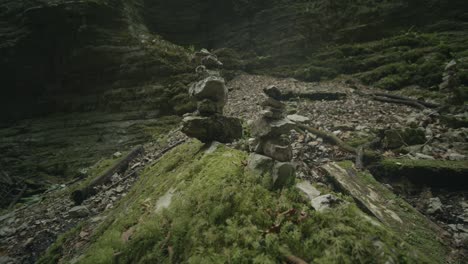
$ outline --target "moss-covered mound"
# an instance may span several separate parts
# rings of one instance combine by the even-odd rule
[[[464,161],[422,160],[397,159],[384,159],[372,169],[373,174],[378,177],[395,182],[403,181],[407,181],[417,185],[447,188],[452,189],[458,189],[465,190],[468,186],[468,162]]]
[[[280,191],[270,191],[268,176],[262,177],[245,169],[246,153],[220,146],[214,152],[207,154],[199,142],[191,142],[176,148],[146,170],[137,184],[112,212],[94,234],[91,244],[79,259],[79,263],[277,263],[292,255],[313,263],[384,263],[388,261],[402,263],[425,263],[431,262],[383,226],[371,224],[349,198],[342,197],[350,202],[329,211],[316,213],[294,187]],[[73,238],[72,234],[59,240],[39,263],[54,263],[62,257],[64,241]]]

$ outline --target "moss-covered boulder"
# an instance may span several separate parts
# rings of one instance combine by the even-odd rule
[[[439,188],[445,188],[455,190],[466,189],[468,186],[468,161],[453,161],[431,160],[420,160],[398,159],[383,159],[372,168],[372,172],[376,177],[383,178],[390,181],[397,182],[408,181],[419,186],[427,186]]]
[[[423,144],[426,140],[424,131],[419,129],[405,128],[407,129],[389,129],[384,132],[383,145],[386,148],[391,149],[395,149],[403,146]]]

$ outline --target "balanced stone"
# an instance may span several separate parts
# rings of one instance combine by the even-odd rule
[[[291,115],[288,115],[287,118],[292,121],[298,123],[304,123],[309,121],[311,120],[307,117],[295,114]]]
[[[233,141],[242,137],[242,126],[240,120],[237,118],[221,116],[220,114],[215,116],[206,117],[196,116],[186,116],[183,120],[182,132],[186,134],[187,136],[196,138],[205,143],[214,141],[218,141],[222,143],[229,143]]]
[[[210,76],[200,81],[190,87],[189,92],[190,96],[197,100],[210,99],[218,104],[223,107],[227,103],[227,98],[228,90],[225,85],[224,79],[216,76]]]
[[[280,100],[282,96],[282,94],[280,90],[275,86],[273,85],[271,85],[263,89],[264,93],[271,98],[278,100]]]
[[[223,113],[223,109],[222,105],[213,101],[209,99],[204,99],[202,100],[197,102],[197,109],[199,112],[201,116],[210,116],[216,114],[221,114]]]
[[[276,136],[279,136],[283,134],[287,134],[295,127],[295,123],[288,119],[273,120],[273,121],[269,120],[265,118],[261,117],[254,121],[251,128],[252,130],[252,135],[259,138],[264,137],[268,137],[272,138]]]
[[[283,103],[275,99],[269,97],[264,101],[261,104],[261,105],[264,109],[268,107],[282,111],[285,109],[286,105]]]
[[[261,152],[265,155],[272,158],[277,161],[286,162],[291,160],[293,155],[292,150],[292,148],[289,141],[279,138],[274,138],[272,139],[268,139],[263,141],[262,143]]]
[[[275,120],[281,119],[285,117],[284,111],[282,111],[282,110],[270,107],[264,107],[264,108],[261,113],[261,116],[271,119],[277,119]]]

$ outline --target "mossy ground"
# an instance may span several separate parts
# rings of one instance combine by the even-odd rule
[[[108,216],[106,221],[94,233],[91,244],[78,263],[279,263],[285,255],[292,254],[314,263],[385,263],[389,258],[399,263],[431,262],[387,229],[370,224],[355,205],[351,203],[323,213],[313,211],[305,198],[294,187],[272,192],[265,183],[265,179],[245,168],[247,153],[221,146],[211,154],[204,154],[201,143],[194,141],[177,147],[143,172],[139,181],[130,192]],[[156,210],[159,199],[170,190],[176,190],[169,207],[161,211]],[[51,263],[58,258],[60,245],[56,245],[39,263]]]

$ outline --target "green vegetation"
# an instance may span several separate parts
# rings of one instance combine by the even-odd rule
[[[307,81],[317,81],[335,78],[341,74],[357,78],[365,84],[389,90],[397,90],[410,85],[416,85],[426,90],[430,89],[437,90],[437,86],[441,83],[443,70],[446,64],[452,59],[459,59],[460,78],[463,85],[468,86],[466,79],[468,68],[466,61],[466,45],[468,41],[468,34],[457,32],[425,33],[409,32],[405,33],[375,41],[340,45],[332,45],[320,48],[315,52],[311,53],[306,62],[293,65],[271,67],[272,62],[264,64],[271,66],[267,69],[260,67],[253,72],[272,74],[281,77],[293,77]],[[247,69],[255,68],[247,65]]]
[[[386,215],[388,221],[384,221],[392,230],[400,234],[402,239],[409,243],[428,256],[436,263],[443,263],[449,251],[445,244],[440,240],[442,235],[440,232],[440,228],[428,220],[402,198],[397,195],[393,192],[384,187],[369,173],[365,171],[358,171],[354,169],[353,163],[349,161],[345,161],[338,164],[347,171],[351,171],[356,178],[353,178],[353,181],[360,182],[364,188],[361,194],[366,194],[370,196],[370,201],[374,202],[380,202],[376,198],[372,196],[371,192],[375,192],[382,197],[384,204],[377,204],[385,209],[381,214],[386,214],[388,209],[398,216],[401,221],[395,221],[393,214]],[[359,199],[365,197],[356,197]]]
[[[399,184],[403,184],[401,191],[406,192],[414,191],[413,188],[424,186],[428,186],[441,187],[449,189],[461,189],[466,188],[466,175],[468,175],[468,165],[466,161],[454,161],[432,160],[390,159],[384,159],[376,164],[372,171],[375,176]]]
[[[437,170],[438,169],[444,169],[444,168],[453,170],[461,173],[468,170],[468,164],[464,161],[454,161],[432,160],[421,160],[399,159],[386,159],[381,162],[388,170],[395,170],[401,168],[424,168]]]
[[[245,263],[279,263],[287,255],[292,254],[312,263],[384,263],[389,260],[400,263],[430,263],[425,257],[420,255],[390,231],[379,225],[371,225],[354,204],[345,204],[333,210],[319,213],[312,210],[307,200],[294,188],[274,192],[263,186],[264,179],[245,168],[246,153],[221,146],[212,154],[205,154],[200,143],[196,141],[179,146],[143,172],[139,181],[125,198],[117,206],[93,235],[92,243],[78,263]],[[158,210],[158,201],[171,191],[173,196],[168,209]],[[51,263],[58,258],[59,249],[44,256],[41,263]]]

